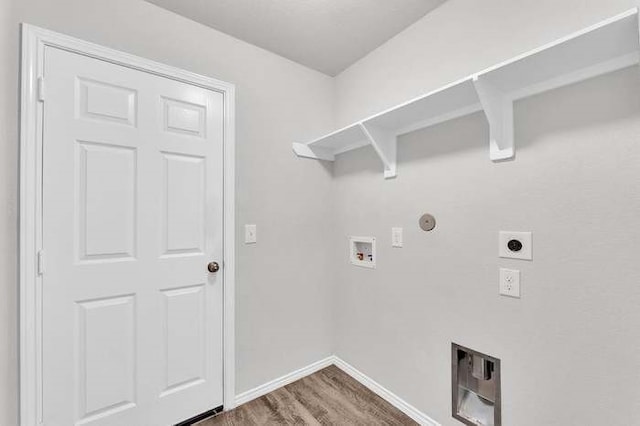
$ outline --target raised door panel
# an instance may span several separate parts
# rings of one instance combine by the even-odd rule
[[[121,124],[131,126],[136,126],[137,118],[137,91],[129,88],[116,85],[109,83],[79,77],[77,80],[77,102],[76,113],[78,118],[95,120]]]
[[[197,137],[202,138],[206,138],[206,106],[169,98],[163,98],[164,107],[163,110],[164,131],[177,134]]]
[[[132,260],[136,254],[136,206],[137,202],[136,179],[136,152],[134,148],[82,141],[78,143],[78,211],[79,222],[78,239],[79,257],[81,261],[104,260]]]
[[[205,253],[205,202],[206,198],[205,187],[205,159],[201,157],[170,153],[163,153],[164,159],[164,197],[163,218],[164,246],[163,255],[168,256],[200,255]]]
[[[96,300],[79,302],[78,307],[78,380],[77,387],[79,415],[79,425],[110,416],[125,410],[135,407],[136,380],[135,303],[135,297],[131,295],[120,296]]]
[[[197,285],[163,291],[165,307],[165,334],[164,338],[165,384],[162,396],[177,392],[204,382],[206,358],[205,349],[205,295],[206,289],[205,284]]]

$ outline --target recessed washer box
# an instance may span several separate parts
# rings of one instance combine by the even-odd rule
[[[349,242],[350,256],[350,260],[353,265],[370,268],[376,268],[376,248],[375,244],[376,240],[374,237],[350,237]]]
[[[501,391],[501,360],[468,348],[452,343],[451,347],[452,357],[452,414],[455,419],[468,426],[502,426],[501,402],[502,398]]]
[[[532,232],[500,231],[499,234],[499,257],[526,260],[532,260]]]

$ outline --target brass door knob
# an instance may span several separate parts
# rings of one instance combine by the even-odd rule
[[[214,261],[209,263],[208,262],[207,268],[210,273],[214,273],[219,271],[220,267],[218,263]]]

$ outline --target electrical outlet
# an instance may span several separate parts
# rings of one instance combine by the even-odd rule
[[[393,229],[392,227],[392,247],[400,248],[403,247],[403,228],[398,227],[394,227]]]
[[[520,290],[520,270],[515,270],[500,268],[500,285],[499,292],[501,295],[516,298],[520,298],[521,295]]]
[[[499,257],[526,260],[532,260],[532,232],[523,232],[501,231],[499,233]]]

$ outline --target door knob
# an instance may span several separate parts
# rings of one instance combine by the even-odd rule
[[[214,261],[209,263],[208,262],[207,268],[210,273],[214,273],[219,271],[220,267],[218,263]]]

